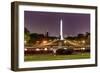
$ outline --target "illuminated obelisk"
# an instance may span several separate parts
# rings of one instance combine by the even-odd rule
[[[53,50],[54,56],[56,56],[56,53],[57,49],[63,49],[63,40],[64,42],[63,33],[63,23],[61,18],[60,23],[60,38],[58,42],[58,48],[54,49]]]
[[[63,23],[61,18],[60,23],[60,40],[61,40],[65,39],[63,37]]]
[[[60,48],[63,48],[63,40],[64,42],[63,33],[63,23],[61,18],[60,23],[60,38],[58,44],[59,42],[58,46],[58,50]]]

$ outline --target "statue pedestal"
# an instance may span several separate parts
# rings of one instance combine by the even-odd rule
[[[63,48],[64,44],[64,40],[59,40],[58,43],[58,49]]]

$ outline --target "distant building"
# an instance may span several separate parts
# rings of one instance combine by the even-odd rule
[[[45,36],[48,37],[49,37],[49,32],[46,32]]]

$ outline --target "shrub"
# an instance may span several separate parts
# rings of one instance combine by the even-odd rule
[[[65,49],[61,48],[57,50],[56,53],[56,54],[61,55],[69,55],[73,54],[74,50],[70,48],[69,49]]]

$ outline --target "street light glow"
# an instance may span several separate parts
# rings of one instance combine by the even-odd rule
[[[26,51],[27,51],[27,48],[23,49]]]
[[[48,42],[44,40],[43,43],[44,44],[46,44]]]
[[[44,48],[45,51],[47,51],[47,48]]]
[[[85,50],[84,46],[83,48],[80,49]]]
[[[40,51],[39,47],[38,49],[37,47],[36,51]]]
[[[67,42],[65,39],[64,43],[66,44]]]
[[[83,40],[82,43],[85,43],[85,40]]]
[[[68,48],[63,48],[66,50]]]

